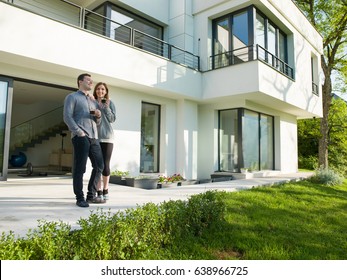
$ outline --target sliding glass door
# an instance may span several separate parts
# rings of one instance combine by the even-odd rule
[[[224,110],[219,112],[219,171],[239,172],[241,168],[246,168],[253,171],[262,170],[274,170],[274,138],[273,117],[264,114],[241,108],[235,109]]]
[[[7,177],[9,146],[10,122],[11,113],[12,93],[12,84],[13,84],[12,80],[6,78],[0,77],[0,180],[6,180]]]

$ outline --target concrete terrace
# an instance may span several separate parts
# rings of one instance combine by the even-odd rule
[[[139,206],[149,202],[157,204],[169,200],[184,200],[193,195],[212,190],[228,191],[229,192],[245,190],[255,187],[277,184],[292,181],[302,180],[313,174],[308,172],[301,173],[281,174],[260,178],[252,178],[210,183],[148,190],[118,185],[110,184],[110,198],[107,203],[102,205],[92,204],[87,208],[80,208],[75,205],[75,199],[72,188],[72,178],[68,176],[52,176],[27,178],[12,176],[5,182],[0,182],[0,233],[13,231],[16,235],[25,236],[30,228],[36,228],[38,224],[38,220],[55,221],[62,221],[70,224],[72,228],[78,228],[77,221],[81,218],[86,218],[90,215],[91,211],[101,208],[112,213]],[[87,181],[85,181],[85,186],[84,190],[86,191]]]

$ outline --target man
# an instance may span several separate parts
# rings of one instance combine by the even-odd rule
[[[72,142],[74,151],[73,172],[73,190],[76,197],[76,205],[80,207],[89,207],[89,203],[104,203],[106,201],[96,196],[97,184],[101,177],[101,173],[104,167],[101,148],[98,138],[97,125],[100,125],[101,121],[101,112],[97,109],[95,100],[90,92],[92,88],[93,82],[90,74],[85,74],[78,75],[77,82],[79,90],[70,94],[65,98],[64,105],[64,121],[71,132]],[[83,187],[83,176],[86,170],[86,165],[89,156],[92,164],[92,172],[89,181],[86,199],[84,198]]]

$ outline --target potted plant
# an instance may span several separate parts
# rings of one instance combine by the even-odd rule
[[[184,178],[179,174],[173,174],[170,178],[171,182],[175,183],[176,182],[177,182],[177,186],[181,186],[182,185],[182,181],[184,181]]]
[[[167,186],[169,186],[173,184],[174,183],[176,183],[177,186],[181,186],[182,185],[182,181],[184,181],[184,178],[179,174],[174,174],[172,175],[167,177],[163,175],[159,175],[158,182],[158,188],[160,188],[166,185]]]
[[[132,187],[146,189],[153,189],[157,188],[158,179],[151,176],[145,176],[141,175],[143,176],[133,177],[127,177],[125,178],[126,182],[126,185]]]
[[[109,182],[114,184],[125,185],[125,177],[129,175],[129,171],[124,171],[116,170],[112,172],[111,171],[110,178]]]
[[[165,184],[167,181],[167,177],[163,175],[159,175],[158,177],[157,188],[162,188],[163,184]]]

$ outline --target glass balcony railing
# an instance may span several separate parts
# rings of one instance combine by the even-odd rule
[[[189,68],[200,71],[200,58],[196,55],[156,38],[130,27],[119,23],[104,16],[65,0],[55,1],[50,1],[38,0],[34,1],[30,0],[0,0],[25,9],[31,12],[62,22],[74,25],[86,30],[93,32],[119,42],[127,44],[142,50],[165,58]]]

